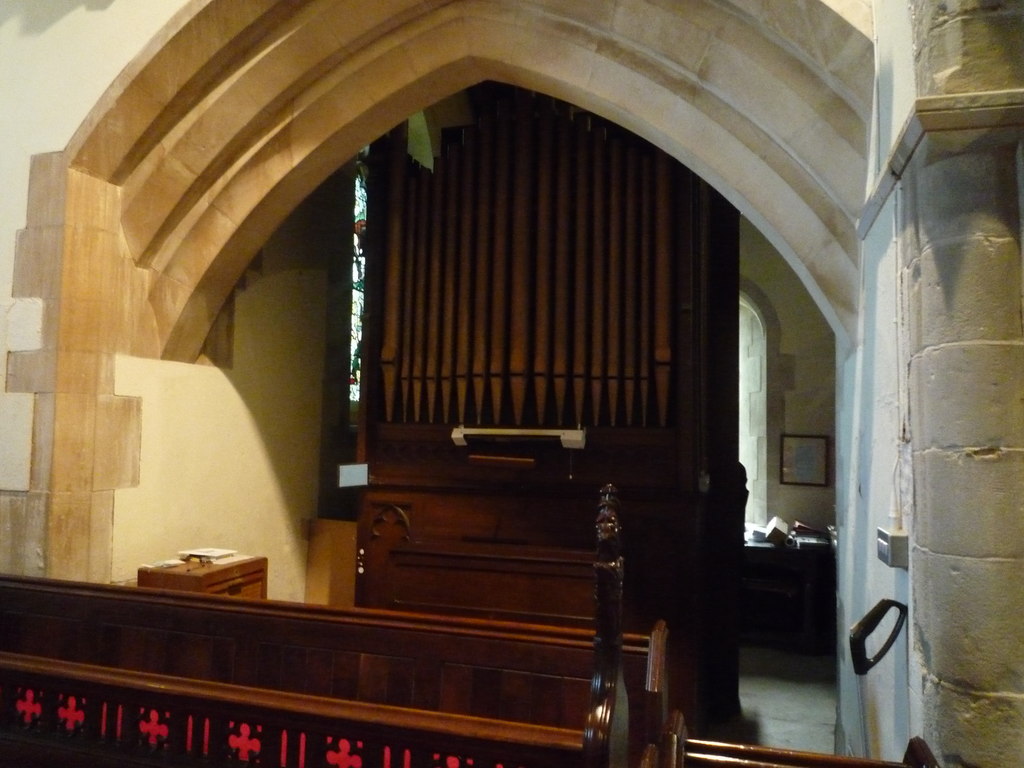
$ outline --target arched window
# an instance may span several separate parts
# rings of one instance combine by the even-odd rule
[[[747,522],[763,525],[767,522],[767,353],[765,327],[756,308],[747,296],[741,293],[739,303],[739,457],[747,472],[749,494],[745,518]]]

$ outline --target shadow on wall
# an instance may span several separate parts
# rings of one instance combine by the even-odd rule
[[[113,4],[114,0],[44,0],[3,0],[0,4],[0,27],[12,19],[18,19],[20,23],[20,31],[25,34],[37,34],[45,31],[66,16],[81,7],[88,11],[101,11]]]

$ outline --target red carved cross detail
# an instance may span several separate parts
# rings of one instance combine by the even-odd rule
[[[24,694],[24,698],[16,702],[16,709],[22,718],[26,726],[30,724],[41,716],[42,708],[41,702],[37,701],[35,693],[32,689],[25,689]]]
[[[326,759],[329,764],[338,768],[361,768],[363,763],[362,757],[357,755],[352,754],[352,743],[346,739],[339,739],[337,749],[326,754]],[[362,741],[358,741],[354,743],[357,749],[361,749],[363,745]],[[328,744],[332,740],[328,737]]]
[[[241,723],[239,727],[239,735],[230,735],[228,741],[230,747],[238,752],[238,756],[240,760],[248,762],[250,751],[254,754],[259,754],[261,746],[259,738],[250,738],[251,729],[249,725],[245,723]],[[256,730],[259,731],[259,725]]]
[[[150,745],[155,746],[160,742],[166,739],[170,730],[167,725],[160,722],[160,715],[157,710],[151,709],[147,720],[140,721],[139,726],[140,732],[147,736]]]
[[[58,717],[64,724],[67,731],[74,731],[84,723],[85,716],[84,710],[78,708],[79,702],[75,696],[66,696],[66,706],[58,708]]]

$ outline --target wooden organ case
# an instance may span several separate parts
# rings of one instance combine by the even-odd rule
[[[626,630],[641,628],[662,617],[669,623],[678,681],[672,697],[695,725],[724,684],[726,704],[736,699],[733,658],[717,649],[735,642],[733,543],[741,545],[743,481],[736,478],[737,390],[738,214],[716,192],[666,153],[600,118],[539,94],[492,84],[476,89],[485,102],[474,125],[446,130],[432,170],[410,161],[403,127],[376,142],[370,150],[367,323],[364,328],[363,453],[370,469],[358,524],[357,602],[362,605],[555,623],[589,622],[593,610],[591,525],[594,491],[609,482],[617,486],[631,514],[624,546]],[[530,430],[581,429],[586,447],[568,448],[546,436],[506,434],[453,442],[454,427]]]

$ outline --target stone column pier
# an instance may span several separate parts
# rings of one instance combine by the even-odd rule
[[[920,671],[924,734],[946,768],[1024,765],[1024,644],[1021,640],[1024,611],[1024,331],[1022,327],[1021,189],[1022,157],[1019,131],[967,131],[930,133],[919,146],[904,176],[905,206],[901,250],[905,291],[915,500],[911,576],[914,620],[912,662]]]
[[[907,345],[915,498],[911,560],[913,621],[911,667],[920,672],[920,719],[942,766],[972,768],[1024,765],[1024,430],[1024,330],[1022,324],[1021,192],[1024,187],[1024,0],[1001,2],[912,0],[918,106],[911,128],[910,159],[903,173],[904,219],[900,245],[906,301]]]

